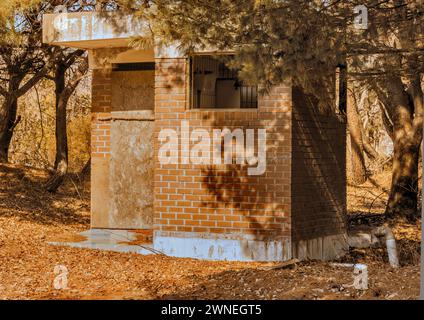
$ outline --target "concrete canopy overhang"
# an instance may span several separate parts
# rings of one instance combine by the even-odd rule
[[[134,49],[130,47],[130,42],[133,37],[147,35],[146,31],[148,27],[147,22],[143,21],[131,15],[124,15],[114,12],[75,12],[73,13],[63,13],[47,14],[43,15],[43,42],[48,44],[60,46],[87,50],[89,54],[89,61],[90,69],[104,68],[107,64],[114,63],[122,63],[147,62],[154,61],[155,57],[170,57],[174,58],[179,57],[183,57],[174,46],[149,48],[142,50]]]
[[[91,50],[90,49],[108,48],[127,47],[131,38],[135,36],[143,36],[145,33],[146,24],[130,15],[121,15],[114,13],[82,12],[66,13],[47,14],[43,15],[43,42],[49,44],[67,47]]]
[[[144,50],[137,50],[129,48],[131,39],[137,36],[143,36],[148,34],[149,27],[147,21],[141,21],[137,17],[130,15],[124,15],[114,12],[76,12],[72,13],[43,14],[43,42],[48,44],[72,48],[77,48],[87,50],[90,52],[103,51],[106,49],[113,51],[125,48],[130,49],[129,54],[134,57],[135,52],[148,52],[153,54],[152,59],[157,58],[184,58],[186,55],[178,50],[178,44],[168,46],[160,45]],[[208,48],[196,52],[196,53],[213,54],[230,54],[234,52],[233,50],[218,50],[215,48]]]

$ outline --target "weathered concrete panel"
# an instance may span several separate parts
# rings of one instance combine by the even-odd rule
[[[112,73],[112,111],[150,110],[154,110],[154,71],[120,71]]]
[[[136,229],[151,228],[153,223],[153,193],[154,157],[153,141],[154,121],[122,120],[113,120],[111,128],[111,147],[110,180],[111,203],[110,210],[109,223],[112,228],[127,229]]]
[[[91,161],[91,228],[108,228],[109,224],[107,212],[109,212],[110,197],[109,186],[109,158],[103,158],[93,157]]]
[[[111,201],[109,213],[109,224],[112,228],[127,229],[136,229],[151,228],[153,224],[153,195],[154,153],[153,144],[154,120],[154,71],[121,71],[112,73],[112,114],[111,137],[110,185]]]

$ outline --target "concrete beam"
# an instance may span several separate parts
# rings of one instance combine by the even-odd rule
[[[136,36],[142,36],[147,25],[133,16],[125,16],[114,13],[81,12],[75,13],[65,13],[47,14],[43,15],[43,42],[49,44],[86,49],[104,48],[127,47],[131,37]]]

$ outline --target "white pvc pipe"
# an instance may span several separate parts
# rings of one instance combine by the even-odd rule
[[[388,254],[388,257],[390,265],[394,268],[398,268],[399,266],[399,261],[395,238],[391,230],[387,225],[383,225],[375,230],[374,234],[379,237],[385,237],[386,246]]]
[[[386,239],[386,244],[388,255],[390,265],[394,268],[398,268],[399,266],[399,262],[395,239]]]

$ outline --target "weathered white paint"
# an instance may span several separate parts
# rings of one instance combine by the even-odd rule
[[[131,38],[138,36],[150,36],[150,33],[147,22],[139,19],[138,17],[129,15],[120,15],[116,13],[108,12],[104,13],[92,12],[76,12],[72,13],[43,14],[43,42],[66,47],[79,48],[92,50],[96,49],[115,48],[125,48],[129,47]],[[179,49],[178,43],[167,45],[156,41],[154,51],[155,58],[182,58],[186,57],[186,53]],[[231,53],[231,50],[226,50],[220,51],[212,47],[196,50],[197,54],[218,54]],[[145,57],[140,61],[146,61]],[[126,57],[122,60],[128,60]]]
[[[134,16],[121,16],[113,13],[79,12],[77,13],[65,13],[47,14],[43,15],[43,42],[46,43],[62,45],[71,47],[92,48],[118,47],[127,46],[129,38],[137,35],[142,36],[147,24]]]
[[[254,261],[284,261],[291,259],[291,249],[289,240],[278,240],[272,241],[248,239],[239,240],[235,239],[203,238],[193,237],[185,237],[163,236],[155,234],[153,242],[154,249],[162,252],[169,256],[201,259],[210,260],[245,261],[245,262]]]
[[[310,259],[317,260],[322,260],[326,261],[335,259],[339,258],[345,254],[349,250],[347,235],[345,234],[340,234],[334,235],[299,241],[293,244],[293,257],[302,260],[306,260]]]

